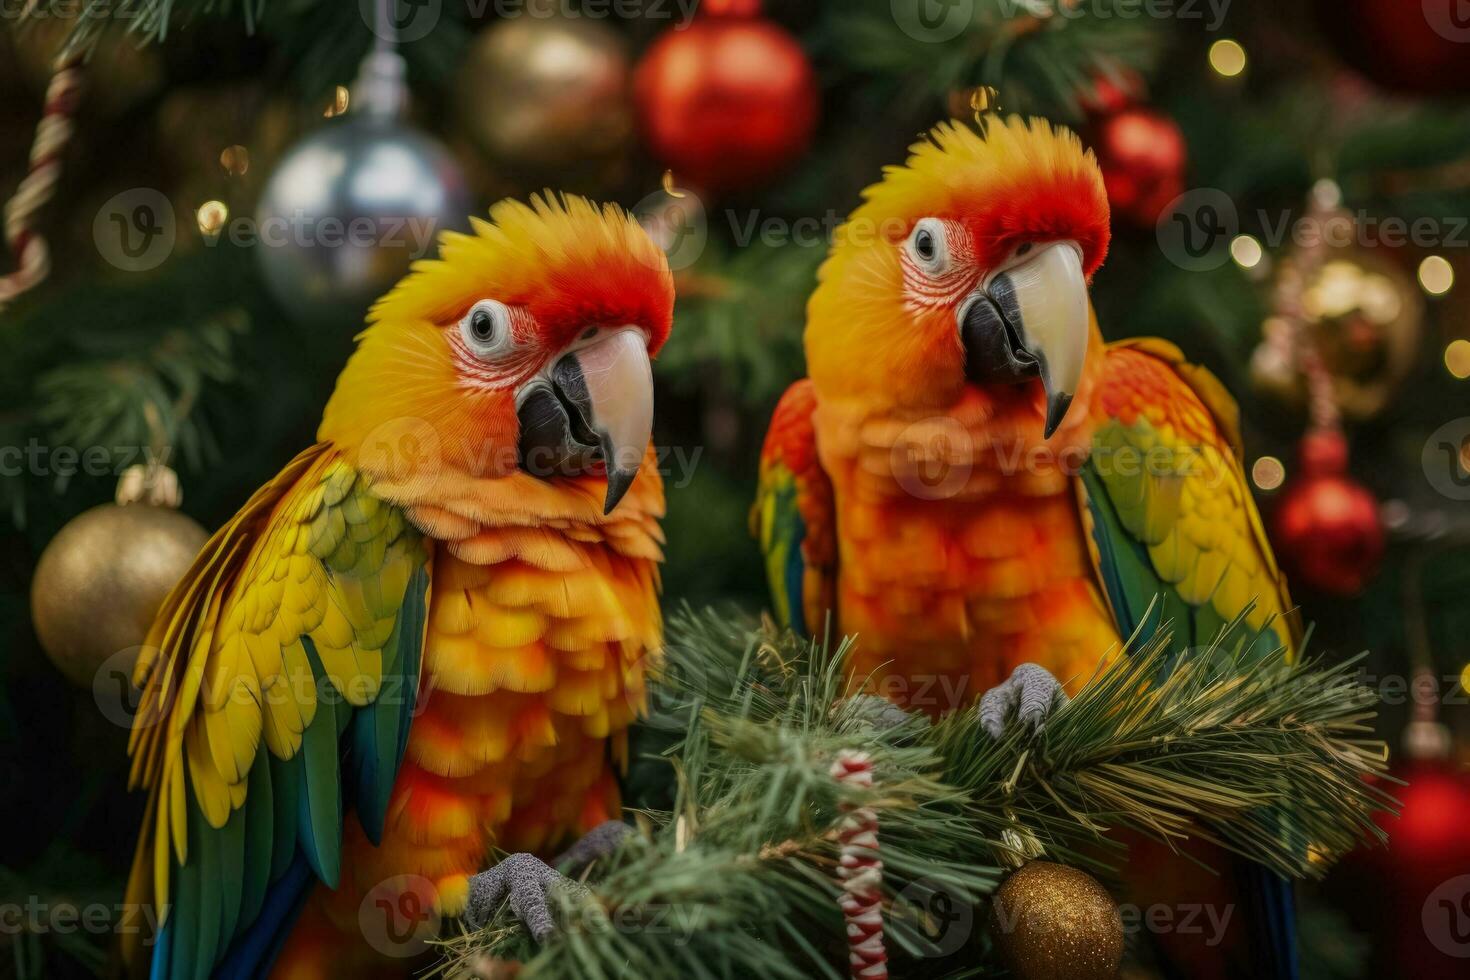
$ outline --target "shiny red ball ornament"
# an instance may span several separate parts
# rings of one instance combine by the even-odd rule
[[[1470,19],[1464,11],[1462,0],[1318,0],[1319,23],[1344,61],[1379,86],[1390,90],[1425,95],[1440,95],[1470,91]]]
[[[1381,813],[1376,819],[1387,836],[1386,844],[1363,847],[1335,870],[1326,887],[1348,914],[1353,930],[1364,934],[1370,957],[1363,976],[1412,977],[1416,980],[1464,980],[1470,951],[1470,833],[1470,776],[1448,760],[1424,759],[1398,764],[1392,774],[1406,784],[1382,787],[1400,802],[1399,817]]]
[[[1101,119],[1093,129],[1091,143],[1098,160],[1112,212],[1141,227],[1152,227],[1166,206],[1183,191],[1187,156],[1186,142],[1176,123],[1161,113],[1140,106],[1114,112]]]
[[[760,16],[759,0],[716,0],[701,5],[701,12],[687,28],[669,30],[656,40],[637,65],[634,77],[634,96],[641,129],[652,154],[674,171],[678,183],[715,193],[754,186],[777,175],[807,150],[817,120],[819,96],[815,72],[804,50],[786,30]]]
[[[1384,553],[1385,537],[1377,501],[1371,492],[1347,474],[1348,451],[1343,435],[1333,429],[1309,433],[1302,442],[1299,464],[1300,475],[1288,484],[1274,518],[1275,553],[1289,573],[1289,582],[1326,594],[1345,597],[1357,596],[1376,573]]]

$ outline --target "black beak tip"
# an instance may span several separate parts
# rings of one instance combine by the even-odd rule
[[[629,490],[637,474],[637,469],[627,470],[615,468],[609,468],[607,475],[607,486],[604,507],[604,516],[609,515],[617,506]]]
[[[1068,411],[1073,399],[1071,394],[1060,393],[1048,399],[1047,415],[1044,430],[1044,437],[1049,439],[1060,425]]]

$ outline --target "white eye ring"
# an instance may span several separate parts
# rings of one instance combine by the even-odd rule
[[[943,220],[929,216],[917,222],[906,243],[906,249],[913,262],[921,269],[932,276],[938,276],[948,271],[950,264],[947,235]]]
[[[476,302],[460,321],[461,335],[470,352],[480,359],[491,359],[506,353],[512,346],[510,311],[503,303],[489,299]]]

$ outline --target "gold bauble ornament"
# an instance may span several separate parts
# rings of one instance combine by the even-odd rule
[[[1315,345],[1332,380],[1336,402],[1343,415],[1350,420],[1370,420],[1388,405],[1415,366],[1423,334],[1424,303],[1410,276],[1392,260],[1356,245],[1330,249],[1320,267],[1302,283],[1300,305],[1308,341]],[[1299,373],[1267,339],[1253,356],[1251,374],[1257,389],[1293,406],[1306,403],[1305,384]],[[1275,324],[1269,319],[1264,328],[1269,338]]]
[[[1033,860],[1012,874],[998,889],[991,907],[990,924],[995,943],[1012,972],[1022,980],[1101,980],[1116,977],[1124,950],[1124,929],[1116,904],[1105,888],[1085,872],[1052,862]]]
[[[68,522],[47,545],[37,565],[31,588],[32,618],[43,648],[62,673],[81,686],[90,687],[100,666],[114,656],[131,649],[133,660],[166,594],[189,567],[209,536],[197,522],[173,509],[140,502],[123,505],[109,503],[90,509]],[[120,670],[131,670],[131,662],[113,664]]]
[[[520,17],[501,20],[477,36],[457,81],[457,113],[469,137],[497,173],[507,177],[590,190],[611,185],[621,178],[631,143],[633,121],[630,97],[631,58],[619,33],[601,21],[567,17],[539,7]]]

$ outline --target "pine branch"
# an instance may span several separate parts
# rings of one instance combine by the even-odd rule
[[[1243,676],[1230,641],[1243,633],[1237,622],[1209,649],[1184,656],[1166,677],[1163,669],[1174,658],[1167,637],[1158,637],[1096,678],[1034,738],[1018,731],[997,742],[984,734],[973,711],[962,711],[932,726],[924,718],[877,711],[844,670],[851,643],[808,643],[745,619],[686,611],[674,616],[647,729],[675,737],[664,754],[679,788],[671,808],[639,811],[640,831],[591,878],[589,892],[564,897],[561,931],[543,949],[532,948],[506,908],[483,930],[466,933],[446,944],[446,974],[499,958],[526,959],[527,977],[610,977],[620,975],[834,975],[844,933],[836,909],[835,828],[843,798],[878,811],[892,940],[909,952],[922,952],[925,909],[912,905],[904,889],[915,882],[969,904],[995,889],[1000,867],[1042,854],[1098,870],[1109,867],[1097,846],[1110,829],[1128,827],[1176,844],[1190,836],[1213,840],[1294,877],[1308,877],[1362,839],[1380,836],[1370,817],[1393,802],[1361,777],[1383,774],[1383,746],[1363,738],[1376,695],[1351,680],[1352,663],[1327,668],[1270,655]],[[837,751],[855,746],[873,755],[877,765],[874,789],[855,798],[826,771]],[[681,925],[674,931],[653,927],[673,914]]]
[[[891,5],[890,0],[859,0],[830,7],[824,35],[829,38],[830,55],[849,69],[864,75],[903,79],[908,86],[920,86],[942,104],[954,90],[984,84],[1000,89],[1003,108],[1075,121],[1081,118],[1080,94],[1090,90],[1097,77],[1117,75],[1123,69],[1150,71],[1158,55],[1166,28],[1155,19],[1134,16],[1137,7],[1121,11],[1127,0],[1101,0],[1101,5],[1085,8],[1059,0],[976,0],[968,26],[955,33],[919,19],[920,0]]]

